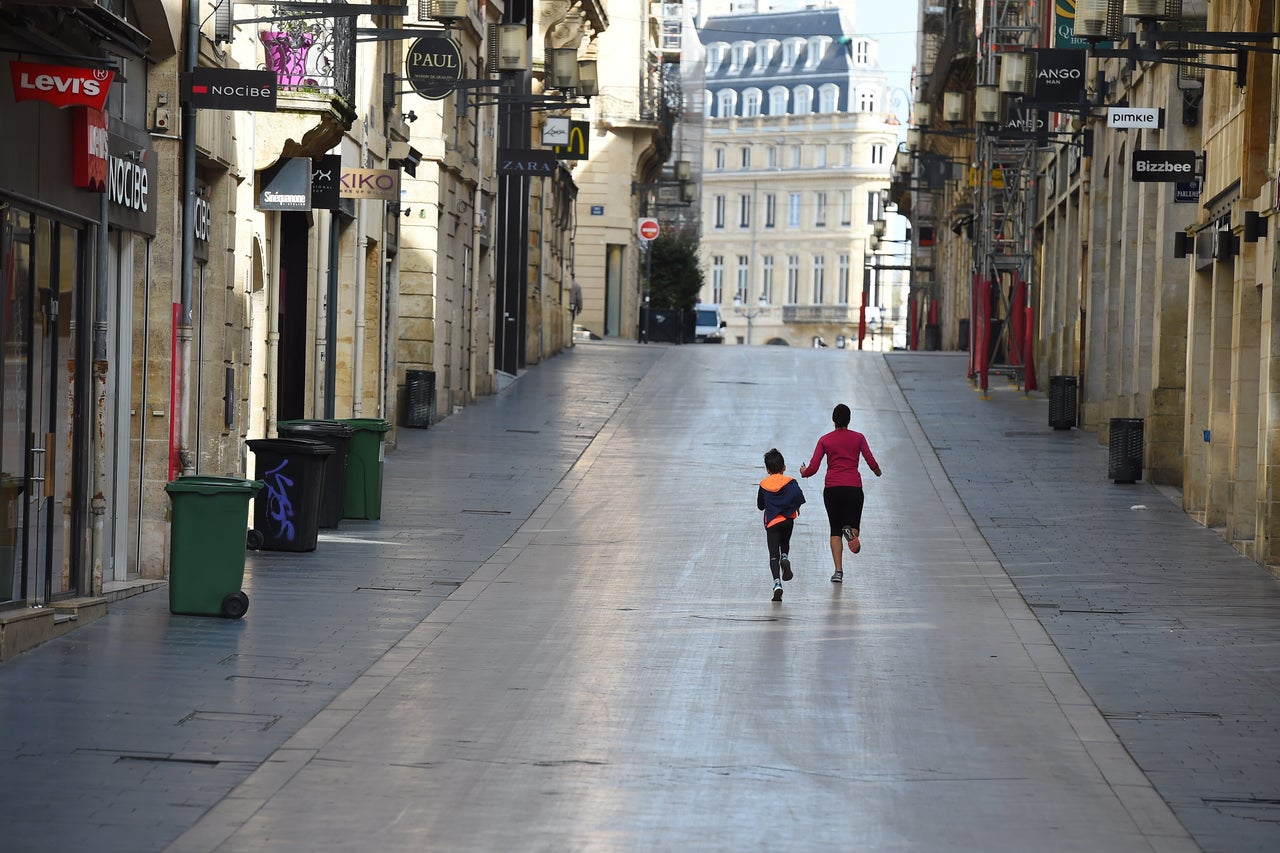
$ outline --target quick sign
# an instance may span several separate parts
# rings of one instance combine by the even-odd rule
[[[558,164],[558,159],[552,151],[536,149],[498,149],[498,174],[503,175],[521,174],[537,176],[549,176],[554,174]]]
[[[59,108],[74,106],[84,106],[99,110],[103,109],[114,75],[113,71],[103,68],[84,68],[15,61],[11,61],[10,66],[14,97],[14,101],[37,100],[49,103]]]
[[[1131,177],[1134,182],[1185,182],[1195,177],[1196,155],[1192,150],[1134,150],[1132,159]]]
[[[1110,107],[1107,114],[1107,126],[1114,128],[1134,128],[1159,129],[1163,127],[1162,110],[1158,109],[1119,107]]]
[[[437,100],[445,98],[462,78],[462,56],[458,45],[450,39],[429,37],[417,39],[410,47],[405,58],[406,79],[414,91],[424,98]]]
[[[189,74],[181,75],[186,99],[194,108],[257,111],[276,111],[278,83],[275,71],[198,67]]]
[[[340,197],[345,198],[361,198],[394,201],[399,200],[399,171],[352,168],[344,168],[341,172],[341,182]]]

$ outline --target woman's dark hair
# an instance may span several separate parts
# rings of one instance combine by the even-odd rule
[[[767,471],[772,474],[778,474],[785,470],[785,461],[783,455],[776,448],[772,448],[764,454],[764,462]]]
[[[851,413],[849,407],[843,403],[835,406],[832,415],[833,424],[838,428],[848,428],[851,418]]]

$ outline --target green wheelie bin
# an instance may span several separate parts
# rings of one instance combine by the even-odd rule
[[[390,423],[382,419],[353,418],[338,420],[352,428],[348,454],[343,506],[343,519],[380,519],[381,513],[384,452],[384,435],[390,428]]]
[[[183,476],[165,485],[171,501],[171,527],[169,585],[170,612],[174,614],[241,618],[247,610],[249,597],[241,590],[244,576],[249,502],[263,486],[263,482],[222,476]]]

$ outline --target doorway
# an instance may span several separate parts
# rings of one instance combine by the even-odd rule
[[[78,315],[77,284],[85,267],[85,238],[81,229],[13,207],[0,210],[0,338],[5,360],[0,375],[0,521],[0,603],[27,604],[47,603],[62,595],[85,592],[78,539],[71,531],[82,529],[83,517],[74,484],[85,476],[73,476],[85,463],[86,454],[78,453],[74,416],[77,353],[75,330],[87,326]]]

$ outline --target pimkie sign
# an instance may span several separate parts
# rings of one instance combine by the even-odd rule
[[[1187,182],[1196,176],[1196,153],[1191,150],[1139,150],[1133,151],[1131,163],[1131,179],[1136,182]]]
[[[103,68],[85,68],[16,61],[10,61],[10,68],[15,102],[30,100],[44,101],[58,107],[83,106],[98,110],[103,110],[114,75],[113,71]]]

